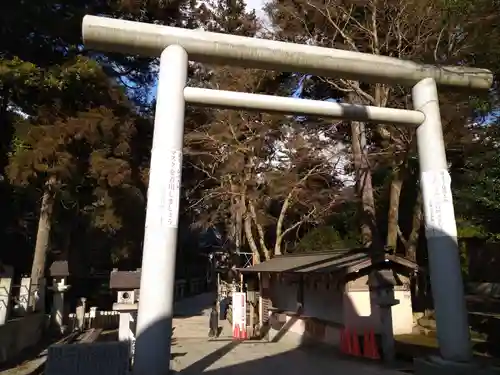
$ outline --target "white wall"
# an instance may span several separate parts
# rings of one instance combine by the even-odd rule
[[[375,333],[380,333],[380,313],[378,305],[375,302],[375,297],[373,292],[371,293],[367,290],[356,290],[352,291],[347,291],[344,296],[344,323],[347,328],[354,329],[360,333],[366,330],[373,329]],[[395,335],[402,334],[411,334],[413,329],[413,313],[411,301],[411,292],[406,290],[394,290],[394,298],[400,302],[391,308],[393,327],[393,332]]]
[[[309,285],[304,286],[304,306],[303,315],[308,316],[315,317],[326,321],[339,323],[343,323],[343,299],[342,297],[343,291],[333,286],[328,287],[324,284],[317,284],[317,286]]]
[[[303,341],[302,336],[310,336],[311,323],[307,318],[311,316],[330,323],[326,325],[323,332],[313,336],[320,336],[323,342],[335,345],[339,342],[340,328],[336,323],[354,330],[361,335],[367,330],[373,329],[375,333],[380,333],[380,313],[379,308],[375,302],[375,293],[368,290],[367,277],[363,276],[346,284],[340,289],[333,286],[328,287],[324,284],[318,282],[315,287],[312,283],[304,285],[303,295],[304,303],[302,317],[286,317],[289,332],[282,338],[299,343]],[[413,317],[410,291],[396,288],[394,292],[394,298],[399,300],[399,304],[392,307],[393,334],[408,334],[413,332]],[[298,285],[274,279],[271,283],[271,292],[273,307],[283,311],[295,312],[297,308],[297,295]],[[276,322],[276,316],[272,325],[279,328],[282,324]],[[278,331],[271,330],[271,338]],[[318,330],[314,327],[313,332]]]

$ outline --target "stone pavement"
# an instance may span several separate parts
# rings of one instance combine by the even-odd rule
[[[210,305],[215,297],[209,294],[204,294],[182,302],[176,305],[176,312],[177,316],[174,320],[174,337],[172,351],[172,369],[183,375],[198,375],[202,374],[213,375],[278,375],[282,373],[289,375],[318,375],[335,374],[346,375],[351,373],[358,375],[404,375],[398,371],[385,369],[372,364],[343,359],[314,350],[297,347],[284,341],[273,343],[257,341],[232,341],[231,336],[231,330],[227,322],[222,321],[223,330],[220,337],[214,340],[207,340]]]

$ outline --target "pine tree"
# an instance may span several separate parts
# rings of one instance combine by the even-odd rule
[[[127,199],[133,178],[131,144],[136,133],[136,114],[123,89],[109,79],[95,62],[80,58],[70,69],[64,68],[58,71],[52,71],[53,79],[66,84],[63,98],[53,95],[46,95],[53,100],[40,105],[36,113],[17,125],[15,149],[11,152],[8,175],[12,184],[39,189],[42,193],[38,231],[32,273],[33,283],[43,276],[46,258],[52,237],[59,235],[59,240],[54,243],[64,253],[70,250],[66,248],[70,237],[82,230],[72,225],[86,218],[96,227],[117,236],[123,225],[124,216],[119,214],[125,210]],[[59,221],[57,217],[68,217],[67,211],[72,212],[75,220]],[[52,225],[57,222],[57,232],[51,235]]]
[[[84,50],[81,44],[81,22],[84,14],[101,14],[138,21],[180,25],[189,24],[191,1],[180,1],[163,3],[115,1],[105,2],[98,1],[40,2],[28,0],[8,5],[0,5],[0,120],[1,127],[0,154],[0,170],[3,207],[19,216],[24,215],[21,225],[15,219],[4,224],[12,228],[1,233],[24,233],[25,240],[19,240],[19,236],[5,235],[16,240],[16,247],[31,245],[34,218],[26,212],[40,211],[31,205],[41,206],[35,265],[32,274],[34,282],[42,275],[50,237],[65,236],[55,233],[51,229],[63,228],[65,223],[79,221],[74,218],[88,213],[88,205],[92,206],[91,212],[97,212],[94,201],[104,202],[110,212],[117,209],[118,200],[109,198],[116,195],[117,181],[126,186],[131,177],[141,173],[137,164],[133,172],[126,172],[128,161],[144,165],[146,156],[130,155],[131,143],[120,152],[118,145],[92,143],[88,137],[94,131],[93,137],[106,137],[114,142],[119,139],[118,134],[131,138],[122,140],[123,145],[137,137],[148,140],[151,129],[150,120],[141,121],[140,131],[134,128],[138,113],[134,105],[145,105],[147,91],[154,80],[151,67],[155,60],[112,54],[99,54]],[[91,186],[99,179],[90,173],[90,166],[105,158],[106,163],[95,164],[116,172],[109,171],[113,183],[100,192]],[[103,227],[114,228],[108,233],[116,237],[116,228],[120,225],[113,215],[102,214]],[[130,103],[118,83],[124,86],[124,82],[130,85],[126,94],[134,99],[134,104]],[[137,237],[133,246],[125,235],[123,247],[137,247]],[[76,128],[89,127],[83,134],[78,133]],[[138,187],[143,202],[144,187]],[[122,251],[121,258],[129,256],[128,251]],[[144,151],[144,148],[134,146],[134,150]],[[14,257],[2,254],[1,259]],[[63,221],[51,227],[59,218]],[[100,134],[107,130],[111,134]]]

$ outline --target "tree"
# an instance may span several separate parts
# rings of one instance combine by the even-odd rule
[[[304,226],[319,223],[330,213],[334,205],[339,203],[338,197],[341,184],[336,175],[336,167],[339,160],[338,155],[322,138],[322,134],[304,127],[296,119],[257,113],[214,110],[206,124],[197,126],[186,134],[186,151],[196,168],[204,174],[203,195],[195,204],[200,213],[205,213],[204,222],[212,225],[221,221],[241,220],[241,230],[256,262],[284,253],[282,246],[287,236],[296,232]],[[281,83],[273,73],[224,68],[214,72],[214,85],[221,89],[267,93],[279,92]]]
[[[247,11],[245,1],[241,0],[209,0],[202,3],[200,7],[196,10],[196,18],[198,23],[204,30],[208,31],[231,34],[251,37],[255,36],[259,28],[259,23],[254,11]]]
[[[293,41],[374,54],[385,55],[426,63],[449,64],[476,64],[480,59],[487,68],[495,63],[485,51],[483,38],[478,35],[479,25],[483,28],[487,25],[495,34],[499,28],[492,22],[491,15],[494,5],[492,1],[482,1],[478,8],[472,6],[472,2],[462,1],[453,2],[436,0],[420,1],[403,0],[392,2],[375,0],[359,3],[349,3],[333,0],[325,3],[313,0],[282,1],[276,0],[268,4],[267,11],[272,21],[278,38]],[[408,246],[417,243],[422,214],[421,199],[417,198],[413,211],[413,226],[406,231],[400,229],[400,199],[404,180],[416,181],[409,173],[415,170],[411,168],[415,154],[415,130],[398,127],[376,126],[370,129],[363,124],[351,122],[351,143],[355,168],[357,172],[358,193],[361,199],[362,229],[365,244],[384,245],[396,249],[398,242]],[[380,84],[374,85],[340,79],[329,79],[318,77],[341,93],[341,98],[355,103],[376,106],[409,107],[409,93],[407,89]],[[449,93],[442,98],[442,113],[446,132],[450,129],[464,129],[470,111],[469,98]],[[388,168],[390,172],[386,178],[380,192],[376,192],[370,177],[376,168]],[[386,200],[386,231],[382,226],[375,208],[382,209]],[[413,248],[408,247],[404,249],[408,256],[413,257]],[[381,238],[383,231],[387,233],[385,241]]]
[[[498,148],[498,119],[493,119],[486,123],[482,122],[472,123],[469,127],[470,141],[453,149],[452,158],[452,175],[454,182],[454,193],[456,200],[460,202],[455,209],[457,214],[469,229],[474,228],[474,236],[490,240],[498,240],[498,215],[500,208],[500,193],[498,185],[499,172],[500,172],[498,163],[500,155]]]
[[[16,148],[11,153],[8,174],[12,184],[36,187],[42,191],[42,196],[35,254],[32,270],[32,279],[35,284],[44,274],[46,256],[50,245],[51,225],[55,220],[54,213],[61,206],[78,207],[75,213],[93,215],[93,224],[116,232],[122,225],[116,214],[116,197],[130,186],[132,177],[131,164],[131,143],[136,131],[134,120],[136,116],[132,105],[128,100],[123,89],[109,79],[96,63],[85,59],[78,59],[75,63],[51,70],[51,75],[44,77],[57,83],[51,90],[64,90],[65,96],[47,93],[45,97],[54,99],[40,105],[37,113],[20,123],[18,127]],[[68,237],[74,233],[74,228],[60,222],[58,226],[66,227]]]
[[[257,19],[254,12],[247,12],[245,4],[242,0],[226,1],[205,1],[196,11],[197,26],[205,30],[239,35],[252,36],[256,35],[259,27]],[[190,188],[185,189],[189,197],[185,197],[187,207],[190,212],[198,211],[197,202],[203,201],[204,189],[212,189],[215,180],[207,179],[203,168],[199,168],[198,160],[191,162],[189,153],[185,158],[188,162],[184,164],[183,180],[197,182]],[[230,242],[229,249],[239,251],[242,244],[242,218],[240,214],[240,205],[238,199],[233,199],[228,209],[230,218],[223,225]],[[195,63],[190,65],[190,71],[189,86],[211,87],[209,82],[214,78],[214,73],[218,70],[210,66]],[[195,129],[201,124],[208,124],[212,119],[213,111],[189,108],[186,116],[187,128]],[[206,156],[211,151],[206,151],[204,147],[198,147],[196,137],[193,132],[194,137],[190,143],[190,154],[197,159],[202,155]],[[184,183],[186,187],[190,183]]]
[[[149,2],[141,1],[73,1],[62,3],[51,1],[41,3],[28,0],[7,7],[0,6],[0,22],[0,121],[1,125],[0,158],[0,176],[4,177],[10,153],[9,177],[15,185],[10,186],[5,180],[1,188],[10,195],[5,195],[5,207],[19,215],[16,205],[21,206],[24,216],[33,209],[25,203],[36,197],[37,193],[25,193],[36,185],[40,190],[42,199],[33,280],[42,274],[51,222],[59,218],[83,225],[76,217],[87,216],[80,205],[81,186],[70,194],[69,180],[77,185],[78,178],[88,191],[94,191],[87,176],[78,174],[89,172],[82,160],[88,161],[89,147],[100,146],[88,141],[88,132],[79,140],[72,139],[76,134],[63,128],[75,126],[77,122],[100,122],[99,116],[112,122],[111,118],[116,115],[122,123],[103,127],[108,131],[130,131],[140,138],[150,139],[151,125],[149,121],[139,121],[133,103],[127,103],[123,89],[116,87],[115,81],[127,87],[127,95],[133,98],[135,105],[143,106],[148,104],[149,88],[155,79],[153,59],[98,53],[84,50],[81,44],[81,20],[86,13],[103,14],[115,17],[140,21],[189,26],[194,12],[192,1]],[[23,225],[26,237],[30,237],[33,218],[29,217]],[[131,162],[144,164],[144,154],[127,155]],[[116,227],[117,223],[113,216],[105,215],[100,219],[112,220],[103,226]],[[118,162],[113,167],[117,176],[127,168]],[[100,149],[109,162],[114,153]],[[117,210],[115,201],[106,203],[109,210]],[[8,223],[14,227],[8,233],[19,232],[18,223]],[[103,112],[98,108],[109,105],[114,109],[110,112]],[[127,145],[143,153],[144,149],[131,142]],[[71,209],[61,209],[60,204],[66,204],[69,198]],[[56,147],[52,154],[46,149],[52,146]],[[67,146],[60,143],[62,139],[68,140]],[[86,199],[90,200],[94,193],[88,193]],[[136,237],[134,247],[141,243]],[[36,153],[37,146],[45,151]],[[106,194],[116,190],[114,185]],[[101,167],[112,168],[108,163],[105,167],[101,162]],[[117,106],[123,106],[117,115]],[[138,190],[145,190],[139,183]],[[120,257],[128,256],[126,251]],[[84,207],[92,203],[86,201]],[[74,216],[68,215],[70,210]]]

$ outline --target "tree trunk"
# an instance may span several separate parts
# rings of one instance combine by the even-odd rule
[[[44,277],[47,252],[48,252],[50,244],[51,223],[54,201],[52,188],[55,180],[51,177],[45,185],[41,204],[35,249],[33,261],[32,265],[31,278],[32,285],[38,285],[40,279]]]
[[[373,244],[379,244],[378,233],[376,225],[376,216],[371,172],[368,160],[366,146],[366,137],[364,123],[354,121],[351,122],[352,142],[352,147],[353,157],[356,174],[356,190],[361,202],[360,218],[362,241],[364,247],[369,247]]]
[[[242,203],[242,199],[240,195],[237,187],[235,183],[231,182],[231,192],[232,194],[230,210],[230,217],[231,215],[229,232],[232,245],[230,251],[234,251],[238,252],[241,250],[242,242],[242,217],[244,206]]]
[[[239,197],[236,197],[236,205],[235,210],[236,208],[235,223],[235,237],[234,239],[235,243],[236,251],[240,251],[243,245],[242,241],[243,237],[243,215],[245,207],[244,206],[243,198],[241,196],[237,196]]]
[[[401,170],[396,166],[394,166],[390,188],[389,204],[388,213],[388,221],[386,245],[389,249],[396,250],[397,248],[398,235],[399,215],[399,209],[400,197],[403,183]]]
[[[419,235],[423,217],[422,196],[421,190],[419,188],[416,202],[413,211],[412,223],[412,227],[411,232],[407,241],[408,245],[406,249],[406,257],[416,262],[417,258],[416,256],[419,239]]]
[[[417,255],[420,231],[423,219],[423,207],[422,194],[420,188],[418,188],[417,197],[413,210],[411,231],[406,242],[405,251],[405,257],[417,263],[418,261]],[[419,272],[412,282],[413,286],[413,299],[414,311],[423,312],[425,316],[429,316],[432,311],[432,306],[433,304],[428,282],[428,277],[425,273]]]
[[[274,252],[274,256],[282,255],[281,247],[281,243],[283,239],[283,226],[285,218],[288,208],[290,204],[290,200],[292,195],[292,191],[290,193],[285,200],[280,211],[276,226],[275,241]]]
[[[252,219],[248,213],[247,213],[245,217],[243,222],[244,226],[245,235],[250,248],[253,254],[253,260],[255,264],[260,263],[261,261],[260,253],[254,238],[252,231]]]

